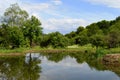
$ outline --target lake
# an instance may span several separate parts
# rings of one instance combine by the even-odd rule
[[[87,54],[83,53],[28,53],[24,56],[1,56],[0,59],[0,80],[120,80],[120,68],[119,64],[108,64],[103,62],[95,56],[97,55],[95,54],[91,54],[93,55],[86,53]]]

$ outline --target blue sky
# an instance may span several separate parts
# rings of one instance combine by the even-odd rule
[[[43,31],[44,33],[48,33],[58,31],[64,34],[67,33],[72,32],[70,31],[75,31],[77,27],[81,26],[85,26],[91,24],[89,23],[96,22],[102,20],[110,20],[114,19],[118,16],[120,15],[120,4],[119,6],[120,0],[1,0],[0,3],[0,14],[2,17],[2,14],[6,8],[10,6],[10,4],[17,3],[19,4],[21,8],[25,10],[31,15],[37,16],[40,20],[42,23]]]

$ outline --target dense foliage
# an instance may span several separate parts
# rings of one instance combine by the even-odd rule
[[[10,48],[12,49],[22,47],[32,47],[38,45],[41,47],[47,47],[60,48],[64,48],[70,45],[74,45],[75,44],[80,45],[82,46],[87,44],[91,44],[97,48],[100,47],[109,48],[120,47],[120,17],[118,17],[114,20],[110,21],[107,21],[105,20],[94,23],[91,24],[85,27],[81,26],[77,28],[77,30],[64,35],[58,32],[54,32],[47,34],[43,34],[42,31],[41,23],[37,17],[33,16],[29,16],[29,15],[26,11],[21,9],[18,5],[19,4],[13,4],[8,8],[6,9],[0,23],[0,48]]]
[[[74,42],[74,44],[77,44],[82,46],[83,45],[88,44],[92,44],[92,45],[97,47],[98,49],[98,47],[111,48],[120,47],[120,17],[117,17],[115,20],[109,21],[104,20],[99,22],[93,23],[85,27],[86,28],[79,26],[81,27],[78,27],[77,31],[74,31],[73,33],[73,31],[68,34],[64,35]]]
[[[30,47],[28,46],[32,47],[34,45],[32,44],[36,44],[39,43],[35,41],[42,33],[41,23],[38,18],[34,17],[36,16],[32,16],[30,17],[29,15],[26,11],[21,9],[18,5],[19,4],[13,4],[7,9],[6,10],[2,19],[0,29],[0,47],[3,48],[13,48],[26,47]]]

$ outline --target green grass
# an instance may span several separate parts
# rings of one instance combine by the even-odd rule
[[[2,54],[13,53],[23,53],[34,52],[38,52],[47,51],[45,52],[49,51],[47,52],[51,51],[49,52],[56,51],[60,52],[59,51],[61,52],[62,51],[66,51],[70,52],[71,51],[72,52],[77,51],[81,52],[96,53],[101,53],[108,54],[113,53],[111,54],[116,53],[120,53],[120,48],[105,49],[101,48],[100,47],[97,51],[96,47],[92,47],[92,45],[91,44],[87,44],[89,45],[81,46],[77,45],[69,46],[65,48],[57,48],[55,49],[51,47],[51,46],[46,48],[42,48],[38,46],[36,46],[32,48],[24,48],[10,49],[0,49],[0,54],[4,53]]]
[[[118,53],[116,54],[120,53],[120,47],[118,48],[111,48],[109,51],[112,53]]]
[[[50,52],[48,51],[53,52],[51,51],[55,52],[59,52],[63,51],[70,52],[78,51],[81,52],[85,52],[87,49],[87,51],[91,51],[95,49],[93,48],[89,45],[82,46],[74,45],[73,46],[65,48],[55,48],[55,49],[51,47],[51,46],[46,48],[42,48],[38,46],[36,46],[32,48],[24,48],[10,49],[0,49],[0,54],[4,53],[2,54],[6,53],[4,54],[11,53],[22,53],[35,52],[43,52],[41,51],[46,52]]]
[[[29,50],[29,48],[17,48],[15,49],[0,49],[0,53],[22,53],[27,50]]]

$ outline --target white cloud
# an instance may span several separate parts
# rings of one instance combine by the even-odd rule
[[[4,13],[5,9],[9,7],[10,5],[11,4],[19,2],[19,0],[0,0],[0,15],[2,15]]]
[[[61,5],[62,3],[62,1],[60,0],[52,0],[52,2],[56,5]]]
[[[86,0],[89,2],[93,4],[101,4],[109,7],[116,8],[120,8],[120,0]]]
[[[24,2],[20,0],[0,0],[0,14],[1,16],[3,12],[4,14],[5,9],[9,7],[11,3],[12,4],[17,3],[19,4],[21,8],[25,9],[30,15],[34,15],[39,18],[42,23],[42,26],[44,30],[44,33],[47,33],[55,31],[60,31],[62,33],[66,33],[70,32],[74,30],[76,30],[77,27],[81,25],[82,26],[86,26],[88,23],[84,20],[83,19],[69,18],[65,17],[65,15],[63,15],[57,11],[61,10],[57,8],[58,6],[62,5],[62,1],[60,0],[51,0],[47,2],[37,3]],[[57,18],[60,17],[60,19]]]
[[[77,27],[80,26],[84,26],[88,25],[87,21],[86,21],[82,19],[66,18],[68,19],[58,19],[52,18],[54,19],[48,19],[47,21],[43,21],[44,31],[47,33],[53,31],[60,31],[62,33],[67,33],[71,31],[76,30]]]
[[[29,12],[35,12],[44,11],[44,10],[52,8],[52,5],[48,3],[32,3],[34,4],[29,3],[25,3],[21,5],[23,9],[27,10]]]
[[[10,5],[11,4],[18,3],[20,6],[22,8],[29,12],[29,14],[37,13],[35,14],[37,14],[41,12],[47,12],[51,10],[54,10],[55,9],[57,5],[54,4],[58,4],[63,3],[59,0],[52,0],[52,2],[50,1],[48,2],[36,3],[27,2],[19,0],[0,0],[0,5],[1,3],[0,8],[0,13],[1,11],[0,15],[2,13],[4,13],[5,9],[9,7]]]
[[[82,19],[70,18],[66,18],[65,16],[58,13],[56,13],[56,8],[55,10],[54,5],[46,3],[47,4],[43,3],[45,4],[31,5],[30,4],[23,7],[25,9],[30,13],[33,15],[38,17],[42,23],[43,31],[45,33],[53,32],[58,31],[65,34],[66,33],[68,33],[74,30],[77,30],[75,29],[79,26],[84,26],[88,25],[87,21],[86,21]],[[54,18],[52,18],[45,19],[43,18],[47,16],[43,16],[39,13],[44,13],[42,12],[48,13],[46,14],[54,16]],[[56,17],[62,17],[61,19],[57,19]]]

